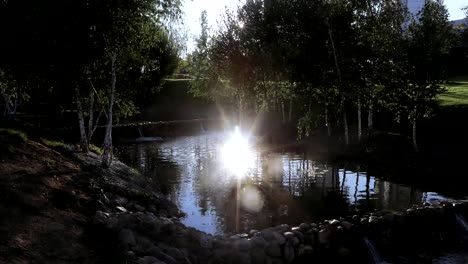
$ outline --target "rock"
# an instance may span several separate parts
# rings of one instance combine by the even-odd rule
[[[142,212],[146,210],[143,206],[137,204],[136,203],[134,207],[136,211],[138,211]]]
[[[160,217],[159,219],[161,226],[161,230],[162,232],[171,233],[175,230],[175,228],[174,224],[171,219],[164,217]]]
[[[315,243],[316,233],[310,230],[308,231],[307,232],[304,237],[304,243],[312,245]]]
[[[305,223],[301,223],[299,226],[300,230],[304,232],[309,230],[311,227],[309,224]]]
[[[251,250],[250,255],[252,264],[253,263],[267,263],[268,259],[268,257],[264,251],[262,250]]]
[[[204,248],[209,249],[213,248],[213,238],[205,234],[200,232],[200,233],[198,241],[201,247]]]
[[[344,247],[340,247],[338,250],[338,254],[342,257],[344,257],[348,256],[351,252],[352,251]]]
[[[278,244],[283,245],[286,241],[285,237],[279,233],[277,232],[273,232],[274,239],[275,239]]]
[[[304,249],[304,253],[305,255],[309,255],[313,254],[314,251],[313,247],[309,245],[305,245],[303,249]]]
[[[137,236],[136,239],[136,245],[131,249],[135,252],[139,254],[137,255],[147,255],[147,254],[154,246],[154,245],[151,241],[144,237]]]
[[[369,221],[368,218],[361,218],[360,221],[361,224],[366,225],[368,222]]]
[[[283,263],[282,259],[278,258],[270,257],[267,263],[270,264],[283,264]]]
[[[214,240],[213,238],[212,245],[213,243],[213,248],[216,249],[222,248],[226,246],[226,242],[225,241],[221,239],[215,238]]]
[[[128,199],[124,197],[117,196],[114,200],[114,204],[118,206],[122,206],[123,207],[127,206],[128,202]]]
[[[177,264],[179,263],[176,259],[169,255],[163,252],[160,248],[156,247],[153,247],[148,253],[152,256],[153,256],[164,262],[168,264]]]
[[[97,211],[94,216],[93,223],[96,225],[104,225],[109,217],[109,214],[101,211]]]
[[[138,259],[138,263],[141,264],[163,264],[165,263],[156,258],[152,256],[144,256],[146,257],[142,257]]]
[[[291,239],[295,238],[295,234],[292,232],[286,232],[285,231],[284,236],[287,240],[293,240]]]
[[[166,250],[166,254],[167,254],[172,257],[179,262],[185,263],[188,262],[185,255],[178,249],[176,248],[170,248]]]
[[[243,234],[238,234],[239,237],[243,239],[245,239],[249,237],[249,235],[245,233],[241,233]]]
[[[341,221],[341,223],[340,223],[343,228],[347,231],[351,230],[353,226],[350,222],[346,221]]]
[[[301,242],[299,243],[304,243],[305,241],[305,237],[303,233],[299,231],[294,231],[292,232],[296,235],[295,236],[298,240],[299,241]]]
[[[124,254],[127,258],[131,258],[135,256],[135,253],[134,252],[129,250],[130,251],[126,251]]]
[[[121,206],[117,206],[115,207],[118,211],[126,213],[127,212],[128,212],[126,208]]]
[[[340,221],[336,220],[337,219],[332,219],[334,220],[329,221],[329,224],[333,226],[337,226],[340,225]]]
[[[259,231],[254,229],[252,230],[250,230],[249,235],[251,237],[255,236],[255,234],[256,236]]]
[[[136,242],[134,234],[132,230],[128,229],[122,229],[119,233],[118,237],[119,243],[119,245],[126,249],[130,246],[132,246],[136,245]]]
[[[279,225],[274,228],[275,230],[276,231],[280,233],[283,233],[289,230],[289,225],[285,224],[281,224],[283,225]]]
[[[139,212],[134,214],[136,219],[137,217],[137,229],[143,234],[148,235],[153,238],[158,238],[162,230],[162,225],[159,219],[152,214],[153,213],[147,212],[146,214]]]
[[[391,222],[393,222],[395,218],[395,215],[392,213],[388,213],[386,214],[382,217],[384,221]]]
[[[286,263],[290,263],[294,260],[295,256],[294,248],[292,244],[288,242],[288,243],[285,244],[284,251],[284,256],[283,256],[286,262]]]
[[[291,231],[300,231],[300,227],[293,227],[292,226]]]
[[[266,240],[261,236],[255,236],[251,238],[250,237],[250,242],[252,246],[256,248],[263,249],[267,244]]]
[[[240,239],[234,242],[234,244],[235,248],[239,251],[245,252],[249,251],[251,247],[250,242],[249,240],[245,239]]]
[[[378,217],[376,216],[370,216],[369,221],[369,223],[377,223],[378,221]]]
[[[319,231],[318,236],[319,243],[323,245],[329,245],[330,241],[330,238],[331,234],[330,230],[326,229],[323,229]]]
[[[277,243],[273,242],[269,242],[266,247],[265,249],[265,253],[269,256],[274,257],[280,257],[281,255],[281,249],[279,245]]]
[[[238,235],[237,234],[233,235],[232,235],[228,238],[233,241],[236,241],[242,238]]]

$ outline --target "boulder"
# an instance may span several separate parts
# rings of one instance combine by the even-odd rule
[[[122,248],[127,249],[130,247],[128,246],[132,246],[136,245],[136,241],[135,236],[132,230],[128,229],[123,229],[119,232],[118,236],[119,244]]]
[[[269,256],[274,257],[280,257],[281,255],[281,249],[279,245],[277,243],[273,242],[269,242],[266,247],[265,249],[265,253]]]

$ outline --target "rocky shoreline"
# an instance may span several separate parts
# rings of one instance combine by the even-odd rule
[[[297,226],[280,225],[262,230],[252,230],[247,234],[216,236],[204,233],[181,223],[179,219],[185,215],[174,204],[159,194],[157,187],[134,170],[116,160],[109,171],[99,168],[99,156],[92,154],[79,156],[83,166],[97,177],[91,177],[91,184],[98,194],[96,212],[90,228],[99,248],[103,252],[104,257],[119,263],[258,263],[339,263],[346,262],[369,263],[424,263],[436,258],[445,251],[455,248],[466,246],[467,228],[465,218],[468,214],[468,203],[443,203],[411,208],[404,212],[364,212],[338,219],[329,220],[318,223],[302,223]]]

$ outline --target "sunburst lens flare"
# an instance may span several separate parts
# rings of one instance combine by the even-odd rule
[[[225,142],[222,147],[221,152],[222,157],[222,161],[224,168],[237,177],[244,177],[250,168],[252,168],[254,164],[254,157],[253,152],[249,144],[248,138],[241,133],[238,127],[236,127],[235,130]]]

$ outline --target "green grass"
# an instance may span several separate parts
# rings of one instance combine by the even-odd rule
[[[65,143],[53,140],[46,139],[44,138],[40,138],[40,141],[47,146],[53,149],[60,151],[64,151],[69,152],[67,151],[72,151],[73,147]]]
[[[25,142],[27,139],[27,135],[23,132],[14,129],[8,128],[0,128],[0,158],[1,160],[10,158],[16,153],[16,149],[18,145]]]
[[[93,152],[98,155],[102,155],[103,153],[103,149],[92,144],[90,144],[89,147],[90,151]]]
[[[439,104],[442,106],[468,106],[468,76],[462,76],[460,77],[454,78],[446,84],[447,91],[439,96]]]

